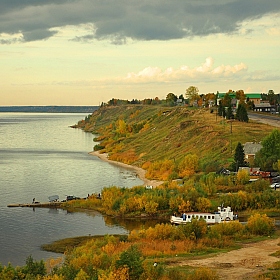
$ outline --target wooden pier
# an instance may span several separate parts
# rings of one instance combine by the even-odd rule
[[[6,206],[9,207],[29,207],[34,208],[34,207],[51,208],[55,208],[61,206],[63,202],[45,202],[43,203],[37,202],[33,203],[22,203],[10,204]]]

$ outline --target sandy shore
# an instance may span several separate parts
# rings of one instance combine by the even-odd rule
[[[143,169],[136,166],[125,164],[120,162],[114,161],[108,159],[108,154],[106,153],[102,153],[102,154],[96,151],[88,153],[91,155],[96,156],[102,160],[105,161],[109,162],[118,166],[123,167],[127,169],[130,169],[136,172],[138,176],[144,183],[144,185],[150,185],[154,187],[156,187],[162,184],[164,182],[162,181],[154,180],[150,180],[145,177],[146,171]]]

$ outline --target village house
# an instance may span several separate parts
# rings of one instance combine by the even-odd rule
[[[261,103],[261,93],[244,93],[247,99],[246,101],[253,101],[255,106]],[[236,93],[234,92],[230,92],[229,95],[231,98],[232,99],[231,104],[233,108],[237,107],[238,105],[238,100],[236,98]],[[226,94],[227,93],[219,93],[218,91],[217,96],[217,102],[218,104],[220,100],[223,99]]]
[[[255,104],[255,106],[254,111],[259,112],[271,112],[275,111],[275,106],[270,104],[268,101],[262,101],[258,104]]]
[[[254,142],[246,142],[243,146],[243,148],[245,156],[245,161],[250,162],[254,160],[255,158],[256,153],[262,148],[262,145],[260,143]]]

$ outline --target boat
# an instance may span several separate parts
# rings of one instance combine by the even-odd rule
[[[59,196],[57,195],[53,195],[48,197],[50,203],[51,202],[57,202],[59,200]]]
[[[237,214],[234,214],[230,206],[226,207],[220,206],[222,207],[218,207],[218,211],[213,213],[208,213],[194,212],[184,213],[179,217],[176,216],[176,214],[172,215],[170,219],[171,224],[179,225],[184,224],[191,222],[193,218],[199,219],[203,219],[205,220],[207,224],[213,224],[237,220],[238,218]]]

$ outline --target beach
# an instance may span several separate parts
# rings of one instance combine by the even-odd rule
[[[138,177],[144,182],[144,185],[148,185],[151,186],[156,187],[162,184],[164,182],[162,181],[154,180],[150,180],[145,177],[146,172],[147,171],[139,167],[115,161],[108,159],[108,154],[106,153],[99,153],[98,151],[94,151],[89,153],[91,155],[96,156],[102,160],[105,161],[109,162],[118,166],[123,167],[127,169],[130,169],[136,172]]]

